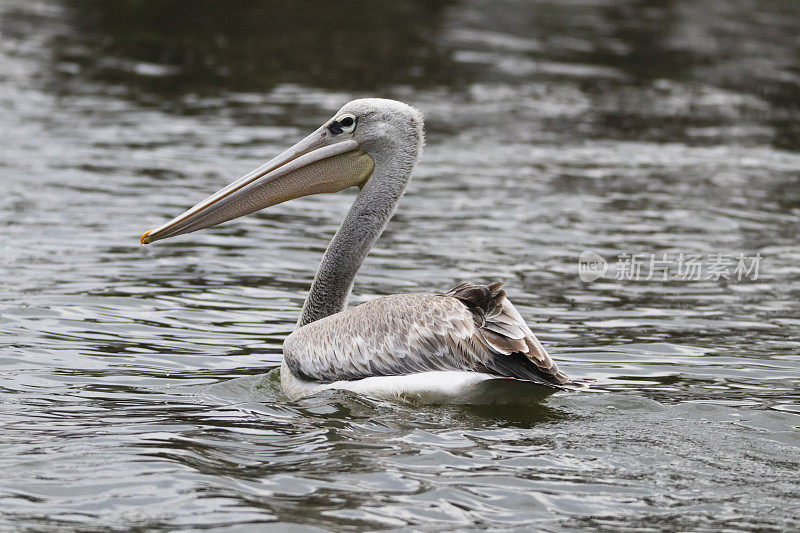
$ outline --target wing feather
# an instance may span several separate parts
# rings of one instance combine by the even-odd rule
[[[486,372],[502,376],[524,379],[557,387],[581,385],[563,374],[508,299],[500,282],[487,286],[464,283],[441,295],[405,294],[383,297],[298,328],[284,341],[284,356],[291,371],[300,378],[324,382],[358,379],[378,375],[399,375],[438,370],[454,370]]]

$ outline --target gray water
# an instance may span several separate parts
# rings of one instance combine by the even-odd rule
[[[800,8],[788,1],[540,2],[326,2],[4,0],[0,5],[0,369],[0,530],[249,530],[292,526],[292,530],[416,529],[782,531],[800,528],[800,124]],[[462,281],[505,281],[511,299],[567,374],[599,380],[589,393],[560,393],[529,407],[413,406],[336,393],[290,403],[277,385],[282,340],[292,329],[321,254],[356,193],[307,197],[222,226],[143,248],[137,238],[290,145],[353,97],[382,96],[405,100],[425,112],[429,142],[408,194],[356,280],[352,304],[397,292],[441,292]],[[647,257],[691,254],[760,257],[758,276],[647,276]],[[607,275],[587,283],[578,276],[578,257],[588,249],[609,261]],[[621,253],[646,258],[640,279],[624,279]]]

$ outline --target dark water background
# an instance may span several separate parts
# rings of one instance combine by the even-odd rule
[[[800,528],[800,5],[787,1],[518,2],[514,1],[331,2],[3,0],[0,14],[0,530],[122,530],[378,529],[707,530],[790,530]],[[428,146],[408,195],[356,281],[353,303],[402,291],[440,292],[463,280],[506,281],[511,298],[564,369],[573,376],[599,378],[593,393],[555,395],[541,405],[522,408],[414,407],[337,394],[288,403],[276,383],[281,341],[291,330],[321,254],[354,196],[352,192],[301,199],[227,225],[142,249],[137,237],[290,145],[350,99],[361,96],[393,97],[418,106],[427,116]],[[623,253],[762,255],[758,280],[579,280],[576,260],[584,249],[612,259]]]

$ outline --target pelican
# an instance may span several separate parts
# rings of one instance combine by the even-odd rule
[[[142,245],[213,226],[298,197],[359,187],[360,192],[324,253],[295,329],[284,341],[280,374],[282,390],[293,401],[328,389],[344,389],[379,398],[410,399],[423,403],[507,404],[535,402],[558,390],[586,387],[586,380],[571,380],[560,370],[507,297],[501,283],[486,285],[463,283],[442,294],[401,294],[385,296],[348,309],[347,303],[357,271],[392,216],[409,183],[424,144],[423,115],[415,108],[394,100],[371,98],[354,100],[344,105],[334,117],[289,149],[163,225],[141,235]]]

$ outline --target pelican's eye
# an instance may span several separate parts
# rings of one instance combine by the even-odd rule
[[[355,116],[350,114],[345,114],[334,119],[327,128],[332,134],[337,135],[343,133],[350,133],[354,130],[357,123],[357,120]]]

